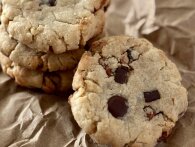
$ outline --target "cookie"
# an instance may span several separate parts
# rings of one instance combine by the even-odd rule
[[[19,66],[13,62],[7,57],[1,53],[0,54],[0,61],[3,71],[11,77],[15,79],[16,83],[22,86],[30,88],[37,88],[42,89],[46,92],[48,93],[59,92],[65,92],[69,90],[71,90],[72,79],[74,74],[72,70],[65,71],[45,72],[41,72],[27,69],[21,66]]]
[[[24,45],[9,37],[9,35],[5,30],[3,26],[0,26],[0,51],[5,55],[10,58],[13,62],[20,66],[22,66],[28,69],[32,70],[47,71],[51,72],[61,70],[67,70],[74,69],[77,65],[80,59],[80,58],[84,52],[84,49],[80,49],[64,52],[66,53],[56,54],[49,52],[47,53],[38,51],[34,49],[32,49]]]
[[[156,48],[150,43],[144,39],[138,39],[127,36],[117,36],[113,37],[107,37],[93,43],[89,52],[84,53],[79,64],[73,79],[73,86],[74,94],[70,96],[69,100],[74,117],[80,127],[98,143],[112,145],[112,147],[135,146],[153,147],[159,142],[167,138],[178,119],[183,115],[187,108],[187,91],[181,84],[181,78],[177,68],[165,55],[164,52]]]
[[[85,45],[88,40],[94,37],[102,32],[105,21],[103,8],[108,5],[109,0],[81,0],[77,1],[73,0],[38,0],[34,1],[24,0],[18,0],[12,1],[2,0],[3,3],[2,22],[10,36],[19,42],[28,46],[31,48],[36,49],[43,52],[47,52],[50,50],[57,54],[65,52],[69,50],[73,50]]]

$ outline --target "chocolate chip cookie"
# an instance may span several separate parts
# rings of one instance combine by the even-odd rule
[[[127,36],[116,36],[114,37],[107,37],[93,43],[89,52],[84,53],[79,64],[73,79],[73,88],[75,92],[69,99],[74,117],[80,127],[94,139],[97,143],[113,145],[113,147],[134,146],[142,146],[153,147],[159,142],[167,138],[178,119],[182,116],[186,110],[188,105],[187,98],[187,91],[181,84],[181,78],[177,67],[165,56],[164,52],[156,48],[150,43],[144,39],[138,39]]]
[[[21,43],[19,43],[15,40],[14,39],[9,37],[9,35],[5,30],[3,26],[0,26],[0,51],[5,55],[10,58],[13,62],[20,66],[22,66],[28,69],[32,70],[47,71],[51,72],[61,70],[70,70],[76,68],[77,65],[80,59],[80,58],[84,52],[84,49],[80,49],[64,52],[66,53],[56,54],[55,54],[51,52],[44,53],[46,52],[37,51],[36,49],[32,49]]]
[[[26,45],[31,48],[44,52],[52,51],[56,54],[62,53],[71,50],[77,49],[81,46],[84,46],[89,39],[96,36],[102,32],[105,20],[104,15],[104,7],[108,6],[109,0],[59,0],[35,0],[31,1],[27,0],[2,0],[3,6],[2,18],[2,23],[6,28],[9,35],[19,42]]]
[[[72,70],[63,71],[47,72],[43,72],[34,70],[30,70],[18,65],[13,62],[7,57],[0,52],[0,63],[3,70],[3,71],[11,77],[15,79],[16,83],[22,86],[32,88],[37,88],[42,89],[46,92],[48,93],[59,92],[65,92],[69,90],[71,90],[72,79],[74,74]]]

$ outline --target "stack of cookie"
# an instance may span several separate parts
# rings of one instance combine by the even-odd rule
[[[76,1],[70,0],[36,0],[31,1],[27,0],[16,0],[12,1],[2,0],[2,10],[0,32],[0,60],[3,71],[14,79],[18,84],[26,87],[39,88],[47,92],[62,91],[66,91],[70,89],[72,84],[73,72],[77,65],[84,51],[84,47],[88,41],[101,33],[103,29],[105,21],[104,10],[107,6],[110,0],[80,0]]]
[[[0,60],[3,71],[15,79],[17,83],[23,86],[30,87],[40,88],[47,92],[60,91],[68,91],[73,85],[74,94],[70,96],[69,100],[74,117],[80,127],[98,143],[112,145],[112,147],[135,146],[144,147],[142,146],[152,147],[169,136],[178,119],[185,113],[188,104],[187,97],[187,92],[181,83],[181,77],[177,68],[165,55],[162,51],[156,48],[150,43],[144,39],[138,39],[127,36],[118,36],[103,38],[98,41],[92,43],[89,51],[84,53],[84,47],[89,40],[95,37],[102,32],[104,24],[104,10],[110,0],[8,0],[2,0],[2,8],[0,32]],[[74,71],[79,61],[79,65],[74,75]]]

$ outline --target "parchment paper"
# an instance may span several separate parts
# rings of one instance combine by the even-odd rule
[[[107,14],[107,22],[106,29],[107,35],[114,35],[125,34],[147,38],[157,46],[165,50],[170,57],[178,66],[183,78],[183,83],[188,90],[189,94],[189,107],[187,112],[177,124],[171,136],[166,143],[159,144],[158,147],[195,147],[195,30],[194,26],[195,22],[195,0],[121,0],[113,0]],[[94,144],[90,137],[80,130],[73,118],[67,100],[68,96],[66,95],[58,96],[45,94],[40,91],[27,89],[16,85],[14,81],[0,71],[0,147],[98,147],[105,147],[107,146]]]

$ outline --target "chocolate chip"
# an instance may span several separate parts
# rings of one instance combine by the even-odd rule
[[[132,56],[132,52],[131,49],[129,49],[127,50],[127,54],[129,61],[130,61],[134,60]]]
[[[107,6],[105,6],[104,9],[105,13],[108,9],[109,5]]]
[[[127,113],[128,107],[127,103],[127,99],[125,99],[125,98],[121,96],[116,95],[112,97],[108,100],[108,109],[109,111],[115,118],[122,117]]]
[[[106,72],[108,76],[108,77],[112,76],[112,70],[113,69],[109,68],[110,67],[106,65],[105,68]]]
[[[49,52],[53,53],[53,47],[51,46],[49,46]]]
[[[56,0],[42,0],[40,4],[41,5],[46,4],[50,6],[55,6],[56,4]]]
[[[146,103],[154,101],[160,99],[160,94],[158,90],[154,90],[152,91],[144,92],[144,96],[145,100]]]
[[[128,82],[128,78],[129,68],[124,66],[121,66],[116,69],[114,78],[115,82],[122,84],[127,83]]]
[[[51,6],[55,6],[56,4],[56,0],[48,0],[48,1],[50,5]]]
[[[109,77],[113,75],[112,69],[108,66],[110,65],[105,64],[105,59],[101,58],[100,58],[98,62],[99,62],[100,66],[101,64],[104,69],[105,69],[106,73],[108,76]]]

